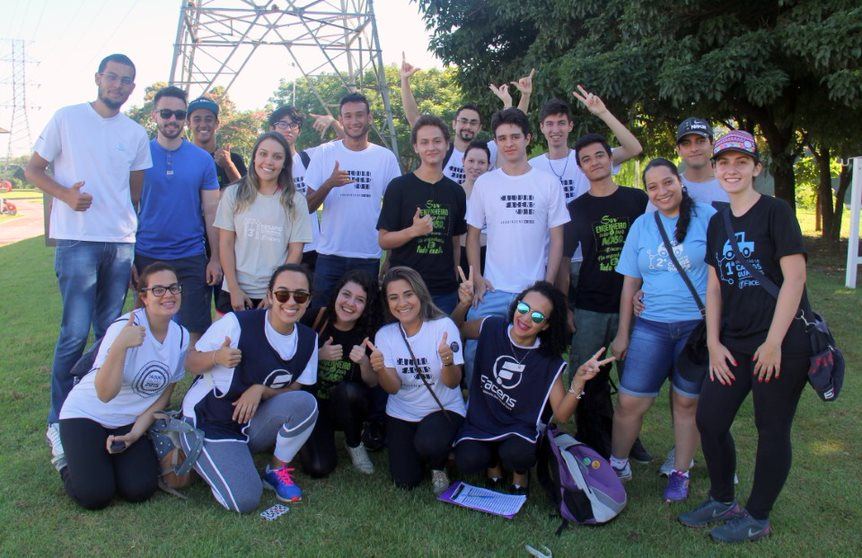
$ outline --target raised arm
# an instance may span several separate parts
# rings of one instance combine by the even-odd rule
[[[518,108],[526,114],[528,114],[530,101],[533,90],[533,81],[536,71],[534,67],[527,76],[521,78],[516,82],[510,82],[521,92],[521,97],[519,101]]]
[[[417,104],[410,85],[410,77],[420,68],[413,66],[407,62],[404,52],[402,52],[402,64],[400,70],[400,90],[403,106],[407,120],[411,127],[413,126],[420,116]]]
[[[610,112],[600,98],[584,89],[582,85],[578,85],[578,91],[573,92],[574,97],[593,114],[603,121],[613,133],[620,143],[620,147],[613,150],[613,164],[617,165],[639,155],[642,151],[642,146],[635,136]]]

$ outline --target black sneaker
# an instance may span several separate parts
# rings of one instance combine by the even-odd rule
[[[639,438],[637,438],[634,443],[631,450],[630,449],[629,459],[640,464],[647,464],[654,460],[652,456],[643,445]]]
[[[385,424],[380,421],[369,421],[366,425],[362,435],[362,443],[367,451],[374,452],[382,450],[385,446]]]
[[[743,510],[736,501],[729,503],[722,503],[715,500],[710,497],[694,509],[678,516],[678,520],[684,525],[689,527],[700,528],[715,523],[727,521],[737,518],[743,514]]]
[[[736,543],[750,541],[755,541],[768,536],[771,534],[771,526],[768,520],[758,520],[754,518],[743,509],[740,515],[711,530],[710,535],[714,541],[728,543]]]

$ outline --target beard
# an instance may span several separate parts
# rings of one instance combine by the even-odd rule
[[[99,95],[99,100],[108,107],[113,110],[119,110],[124,103],[125,99],[121,101],[115,101],[103,95]]]
[[[175,139],[181,135],[183,131],[183,126],[178,126],[169,128],[166,126],[159,126],[158,129],[160,134],[167,139]]]
[[[360,139],[366,137],[369,131],[370,126],[366,124],[358,133],[352,133],[349,129],[345,128],[345,132],[344,132],[346,136],[352,139]]]
[[[462,140],[466,142],[470,142],[475,138],[476,134],[471,130],[460,130],[458,133],[458,137]]]

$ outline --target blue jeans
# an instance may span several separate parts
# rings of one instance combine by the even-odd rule
[[[691,320],[666,323],[637,318],[631,334],[631,338],[626,358],[625,373],[620,380],[619,391],[635,397],[657,397],[664,380],[670,377],[674,391],[685,397],[696,398],[700,392],[700,384],[684,380],[676,369],[675,362],[685,345],[691,332],[701,320]]]
[[[48,417],[48,423],[58,422],[61,406],[74,385],[74,378],[68,373],[81,356],[92,325],[96,341],[102,339],[109,325],[122,313],[129,282],[134,253],[134,243],[95,242],[58,239],[55,254],[55,272],[57,276],[63,307],[61,323],[52,365],[51,406]]]
[[[351,258],[318,253],[313,280],[313,306],[318,307],[327,305],[335,285],[348,270],[360,269],[366,271],[373,279],[378,276],[380,264],[379,259]]]
[[[432,299],[435,305],[441,310],[448,315],[453,312],[458,303],[458,290],[451,292],[451,293],[432,295]]]
[[[486,292],[482,300],[478,306],[470,309],[466,317],[466,321],[492,316],[496,316],[508,318],[508,309],[519,293],[512,293],[499,290]],[[469,340],[465,342],[464,351],[464,357],[465,361],[464,374],[466,385],[469,388],[473,372],[475,355],[477,348],[477,341],[473,340]]]

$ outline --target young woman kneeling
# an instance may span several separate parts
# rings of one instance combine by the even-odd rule
[[[270,278],[266,295],[269,308],[227,314],[209,328],[189,354],[188,369],[199,376],[184,398],[183,413],[185,419],[206,433],[204,446],[194,468],[209,485],[217,501],[227,509],[241,513],[253,512],[259,504],[263,488],[274,490],[279,501],[294,502],[301,499],[302,492],[292,479],[290,462],[311,434],[318,414],[317,404],[313,395],[298,388],[316,382],[318,358],[316,334],[310,329],[298,323],[310,301],[310,275],[302,265],[286,264],[277,268]],[[262,478],[258,475],[252,455],[274,447],[273,457]],[[184,448],[188,451],[187,439],[180,437]]]
[[[175,384],[182,376],[189,335],[185,329],[171,320],[181,306],[181,289],[175,272],[169,264],[155,262],[141,271],[137,308],[117,319],[108,329],[97,352],[92,369],[72,389],[60,412],[60,434],[68,464],[60,470],[67,494],[81,506],[88,509],[106,508],[116,494],[131,503],[149,499],[158,487],[159,464],[152,444],[144,436],[154,420],[153,415],[168,405]]]

